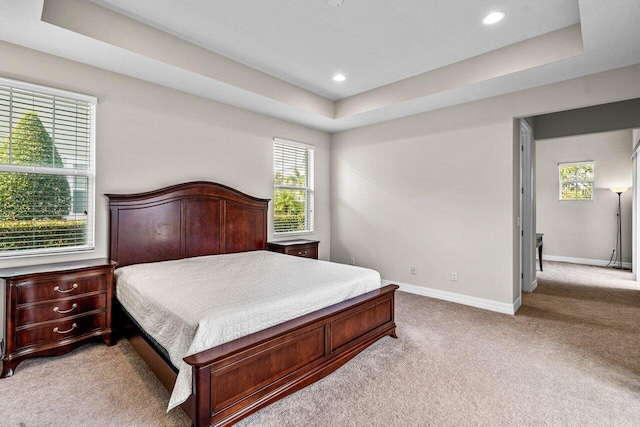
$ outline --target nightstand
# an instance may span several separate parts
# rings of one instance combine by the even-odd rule
[[[4,307],[3,332],[4,342],[1,378],[10,377],[19,363],[28,358],[32,357],[64,354],[92,339],[101,339],[108,345],[112,345],[111,311],[113,288],[113,272],[116,264],[106,259],[91,260],[2,269],[0,273],[4,290]]]
[[[294,240],[290,240],[270,242],[268,244],[268,250],[294,256],[318,259],[318,246],[320,242],[318,241],[302,239],[296,239]]]

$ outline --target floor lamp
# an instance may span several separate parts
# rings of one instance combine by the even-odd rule
[[[621,194],[625,192],[629,187],[612,187],[610,190],[618,195],[618,200],[617,223],[617,233],[616,237],[617,241],[616,246],[616,253],[617,265],[615,262],[612,268],[623,270],[628,270],[622,266],[622,233],[621,204]]]

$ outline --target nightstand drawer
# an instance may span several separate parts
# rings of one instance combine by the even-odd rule
[[[314,259],[318,259],[319,250],[318,252],[319,241],[302,239],[296,239],[292,240],[287,240],[272,242],[268,242],[268,250],[274,252],[282,253],[283,254]]]
[[[70,316],[75,316],[92,311],[105,309],[106,305],[106,294],[103,293],[86,297],[80,297],[41,303],[18,308],[17,313],[17,325],[22,326],[35,323],[64,318]]]
[[[72,274],[66,275],[56,278],[44,279],[36,281],[32,280],[25,281],[17,284],[17,294],[18,304],[30,303],[40,301],[57,299],[80,295],[84,293],[95,292],[99,291],[103,292],[107,289],[106,276],[104,273],[96,274],[91,275],[83,274]]]
[[[106,323],[106,313],[103,312],[92,315],[55,322],[49,322],[43,325],[35,326],[17,330],[17,344],[16,348],[22,348],[38,344],[67,339],[82,335],[91,331],[100,329],[105,327]]]
[[[300,257],[312,258],[317,259],[318,257],[317,245],[308,245],[304,246],[292,247],[286,249],[286,255],[292,255]]]

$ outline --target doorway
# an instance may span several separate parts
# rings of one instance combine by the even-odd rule
[[[522,118],[513,122],[520,128],[519,152],[520,178],[519,186],[520,200],[520,213],[518,217],[520,228],[520,293],[534,291],[537,284],[536,277],[536,253],[535,249],[536,223],[536,140],[590,134],[618,130],[640,129],[640,99],[626,101]],[[633,170],[633,183],[629,182],[631,197],[633,197],[631,231],[632,240],[631,251],[632,256],[628,261],[629,265],[635,266],[640,242],[637,235],[640,228],[637,223],[638,217],[637,213],[640,206],[637,181],[640,174],[640,167],[636,161],[634,150]],[[633,141],[637,147],[640,132],[636,130],[633,134]],[[634,274],[634,280],[639,279]]]

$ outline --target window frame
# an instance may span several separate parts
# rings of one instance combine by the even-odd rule
[[[47,256],[58,254],[69,254],[95,251],[95,210],[96,199],[95,195],[96,189],[96,115],[97,97],[21,81],[0,77],[0,85],[18,90],[32,92],[36,94],[83,102],[88,104],[89,134],[89,167],[85,169],[48,167],[5,164],[0,163],[0,172],[19,173],[35,173],[51,175],[59,175],[67,177],[73,177],[75,182],[77,177],[87,177],[87,207],[88,211],[86,216],[87,222],[86,231],[87,241],[85,245],[16,250],[6,252],[0,250],[0,259],[6,259],[26,257]],[[73,197],[69,215],[74,211]]]
[[[587,161],[567,162],[558,163],[558,176],[559,180],[558,189],[559,193],[558,197],[560,202],[569,201],[586,202],[594,200],[595,180],[595,163],[592,159]],[[573,166],[576,165],[592,165],[593,173],[593,178],[590,180],[562,180],[562,167]],[[591,196],[589,199],[571,198],[563,198],[563,194],[562,189],[564,183],[582,183],[591,185]]]
[[[313,145],[281,138],[274,137],[272,149],[273,159],[272,177],[273,181],[273,197],[274,201],[272,210],[273,216],[273,237],[304,235],[315,233],[315,219],[314,204],[315,192],[314,188],[315,178],[315,146]],[[276,143],[297,148],[301,148],[307,150],[307,162],[306,167],[307,185],[304,187],[297,186],[277,185],[275,182],[275,163],[276,159],[275,154]],[[305,216],[305,229],[294,231],[277,231],[275,216],[275,202],[277,190],[285,190],[306,191]]]

